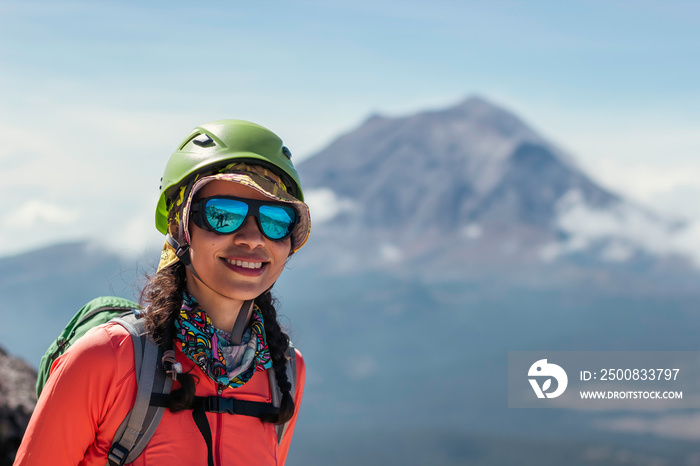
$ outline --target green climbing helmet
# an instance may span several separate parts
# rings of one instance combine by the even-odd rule
[[[165,235],[168,228],[168,208],[167,201],[184,181],[194,174],[208,172],[219,166],[224,166],[233,161],[250,162],[270,168],[282,177],[283,182],[290,188],[290,193],[303,203],[303,196],[299,176],[291,161],[291,154],[280,138],[268,129],[248,121],[228,119],[216,121],[199,126],[190,132],[170,158],[166,166],[161,180],[160,193],[155,216],[156,228]]]

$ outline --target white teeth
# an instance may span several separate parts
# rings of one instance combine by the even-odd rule
[[[262,262],[249,262],[237,260],[230,260],[226,259],[227,262],[233,265],[251,269],[258,269],[262,267]]]

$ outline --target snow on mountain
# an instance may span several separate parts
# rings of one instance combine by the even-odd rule
[[[395,118],[373,116],[357,128],[338,138],[327,147],[301,164],[300,169],[312,208],[317,259],[324,260],[333,257],[335,266],[407,264],[429,260],[440,268],[448,268],[457,272],[485,264],[566,262],[574,257],[597,263],[633,264],[635,260],[651,255],[661,259],[687,252],[678,243],[688,232],[683,223],[652,212],[601,186],[577,166],[572,158],[540,136],[517,116],[478,97],[472,97],[452,107]]]

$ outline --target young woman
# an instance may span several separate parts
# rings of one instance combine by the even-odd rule
[[[166,166],[156,213],[156,227],[167,236],[158,269],[142,293],[147,332],[164,350],[174,349],[175,362],[167,366],[176,377],[172,393],[165,399],[167,409],[146,448],[131,465],[284,465],[303,392],[306,367],[300,354],[289,349],[289,339],[279,325],[270,291],[290,256],[301,248],[309,236],[310,218],[290,152],[275,134],[253,123],[235,120],[222,120],[199,126],[183,141]],[[118,427],[134,405],[137,390],[133,347],[130,335],[121,325],[112,322],[92,329],[55,362],[17,455],[16,465],[105,465]],[[207,408],[212,400],[223,405],[232,398],[265,408],[258,412],[231,414]],[[276,393],[282,397],[273,404]]]

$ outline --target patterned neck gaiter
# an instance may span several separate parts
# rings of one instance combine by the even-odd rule
[[[262,314],[256,304],[253,310],[250,327],[245,331],[241,345],[233,345],[227,338],[225,332],[213,326],[209,317],[196,300],[188,293],[184,291],[182,305],[179,317],[175,322],[176,335],[182,346],[183,353],[191,360],[200,367],[202,371],[218,384],[237,388],[247,383],[256,371],[263,371],[273,366],[266,339]]]

